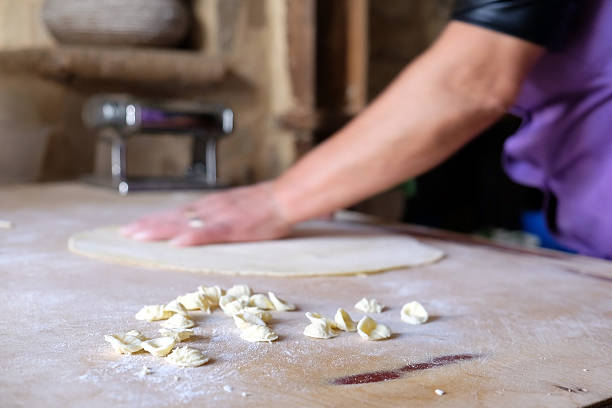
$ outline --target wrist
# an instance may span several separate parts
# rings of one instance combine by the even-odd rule
[[[289,225],[292,225],[302,220],[296,212],[295,210],[295,206],[291,204],[291,192],[287,188],[286,183],[282,183],[282,176],[269,182],[269,190],[273,200],[274,204],[279,215],[282,220]]]

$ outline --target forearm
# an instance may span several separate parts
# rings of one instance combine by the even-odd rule
[[[469,58],[469,56],[456,56],[443,40],[406,69],[382,95],[356,119],[305,157],[275,182],[275,194],[284,214],[290,222],[300,221],[351,205],[367,197],[387,189],[406,179],[419,175],[441,162],[500,117],[515,94],[524,72],[520,71],[509,73],[518,77],[497,79],[486,72],[480,72],[478,61],[465,68],[454,64],[455,58]]]
[[[318,147],[280,178],[276,183],[276,192],[289,221],[300,221],[348,206],[428,170],[445,159],[476,134],[498,118],[501,112],[467,107],[459,101],[444,96],[445,91],[436,89],[434,84],[418,83],[418,73],[408,68],[391,88],[355,120],[323,144]],[[445,106],[440,106],[442,100]]]

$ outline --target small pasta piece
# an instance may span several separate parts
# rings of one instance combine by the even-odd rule
[[[304,335],[309,337],[323,339],[328,339],[337,336],[338,332],[336,331],[337,327],[335,322],[317,313],[308,312],[304,315],[309,319],[311,323],[307,326],[305,328],[303,332]]]
[[[337,329],[336,323],[332,320],[318,313],[312,312],[306,312],[305,315],[311,322],[312,323],[322,322],[327,325],[333,329]]]
[[[231,288],[226,291],[226,295],[231,296],[235,298],[239,298],[243,296],[251,296],[252,292],[249,286],[244,284],[240,284],[242,285],[235,285]]]
[[[357,331],[360,336],[365,339],[370,340],[380,340],[388,338],[391,336],[391,332],[389,328],[382,324],[377,322],[368,316],[364,316],[357,324]]]
[[[182,303],[181,303],[176,299],[164,306],[164,311],[166,311],[170,312],[174,314],[181,314],[187,316],[188,316],[188,312],[187,310]]]
[[[227,316],[232,316],[235,314],[240,313],[244,308],[248,306],[250,298],[247,296],[242,296],[238,298],[231,300],[232,298],[226,295],[221,298],[219,305]]]
[[[312,338],[327,339],[335,337],[338,333],[332,329],[327,325],[321,322],[315,322],[317,323],[312,323],[306,326],[303,332],[304,335]]]
[[[278,335],[267,326],[255,325],[252,324],[242,330],[240,336],[244,340],[251,342],[271,342],[278,339]]]
[[[164,322],[160,323],[162,327],[168,329],[187,329],[191,328],[195,326],[195,324],[192,320],[185,316],[180,314],[176,314]]]
[[[164,320],[169,318],[175,313],[165,310],[163,305],[146,305],[141,310],[136,313],[135,318],[138,320],[145,320],[149,322],[159,320]]]
[[[376,299],[369,299],[363,298],[355,304],[354,308],[365,313],[381,313],[385,306],[378,303]]]
[[[400,312],[400,317],[403,322],[414,325],[426,323],[429,317],[428,313],[425,309],[418,301],[413,301],[405,304],[402,308]]]
[[[275,311],[292,311],[296,309],[295,305],[288,303],[283,300],[279,298],[272,292],[268,292],[268,296],[273,305]]]
[[[341,330],[349,332],[353,332],[357,330],[356,326],[356,322],[352,320],[351,316],[343,308],[339,308],[336,313],[334,319],[336,326]]]
[[[267,323],[271,321],[272,319],[272,315],[270,312],[254,307],[244,307],[243,311],[254,315],[261,319],[265,322]]]
[[[156,338],[142,342],[142,346],[144,350],[155,356],[160,357],[164,357],[169,354],[176,343],[176,340],[172,337],[159,337],[161,338]]]
[[[253,314],[243,311],[243,312],[233,315],[234,322],[236,326],[240,329],[246,329],[251,325],[255,325],[266,326],[266,323],[260,318]]]
[[[124,335],[128,336],[132,336],[137,338],[143,341],[147,340],[146,336],[145,336],[140,332],[136,330],[133,330],[129,331]]]
[[[198,286],[198,292],[207,298],[211,306],[218,306],[220,297],[223,296],[223,290],[218,286],[212,286],[208,287],[204,286]]]
[[[142,342],[143,342],[139,337],[131,335],[126,333],[125,335],[121,335],[113,334],[104,336],[104,340],[109,343],[114,350],[118,353],[123,354],[131,354],[139,351],[143,349]]]
[[[184,295],[177,297],[177,301],[182,304],[188,310],[200,310],[210,315],[212,306],[207,297],[196,291],[197,292],[188,293]]]
[[[249,306],[254,307],[256,307],[263,310],[274,310],[275,308],[274,304],[271,301],[268,297],[263,294],[255,294],[250,296],[249,302]]]
[[[181,342],[190,338],[194,333],[192,329],[172,329],[162,328],[157,331],[163,336],[166,337],[170,337],[174,338],[177,342]]]
[[[178,347],[171,352],[165,359],[170,363],[182,367],[195,367],[200,366],[205,364],[210,360],[201,351],[187,346]]]
[[[221,309],[224,309],[225,305],[237,299],[235,297],[227,294],[220,296],[218,304]]]

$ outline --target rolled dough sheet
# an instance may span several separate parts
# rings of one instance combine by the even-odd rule
[[[290,237],[278,240],[246,243],[233,243],[181,248],[172,246],[165,242],[139,242],[120,236],[117,227],[102,228],[75,234],[69,239],[68,248],[78,254],[114,263],[204,273],[215,273],[235,275],[259,275],[285,277],[342,275],[379,272],[428,264],[441,259],[444,255],[442,251],[422,243],[408,236],[385,233],[374,228],[322,221],[310,221],[299,225]]]

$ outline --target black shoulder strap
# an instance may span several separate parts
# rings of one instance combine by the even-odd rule
[[[551,50],[558,50],[563,48],[579,7],[579,0],[456,0],[451,19],[473,24],[517,37],[536,44],[541,45]]]

